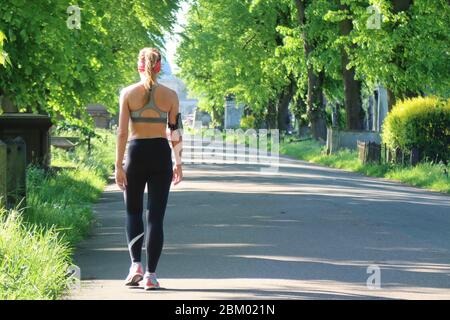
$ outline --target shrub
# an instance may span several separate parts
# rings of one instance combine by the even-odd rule
[[[419,98],[407,99],[396,104],[390,112],[384,122],[382,137],[384,143],[389,147],[393,149],[400,147],[403,151],[411,150],[412,147],[418,147],[423,159],[427,158],[431,160],[438,161],[442,160],[446,162],[450,154],[450,100],[442,101],[435,97],[417,97]]]
[[[250,115],[243,117],[240,122],[240,127],[244,130],[252,129],[256,129],[256,120],[254,116],[253,115]]]

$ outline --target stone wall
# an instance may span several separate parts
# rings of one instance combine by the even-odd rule
[[[375,142],[381,144],[381,137],[379,132],[371,131],[347,130],[341,130],[334,128],[327,128],[327,152],[328,154],[337,152],[338,150],[346,148],[352,150],[357,150],[357,141],[360,140],[360,141]]]

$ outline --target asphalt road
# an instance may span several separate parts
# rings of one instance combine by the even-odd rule
[[[72,291],[71,299],[356,299],[450,299],[450,199],[448,195],[428,191],[381,179],[377,179],[294,160],[281,158],[278,172],[260,172],[260,166],[252,164],[188,164],[185,168],[185,179],[180,185],[172,187],[165,219],[165,244],[157,271],[162,290],[147,292],[140,287],[131,289],[122,285],[130,264],[125,237],[125,215],[122,192],[112,184],[108,186],[95,207],[97,222],[91,236],[80,244],[74,260],[81,269],[82,282],[81,289]],[[380,274],[379,289],[373,277]],[[372,275],[372,281],[367,286],[367,280]],[[375,274],[367,272],[375,269]]]

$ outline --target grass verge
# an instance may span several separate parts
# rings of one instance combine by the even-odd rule
[[[283,142],[280,146],[280,153],[286,155],[302,160],[340,169],[361,173],[368,176],[380,177],[405,183],[414,186],[445,193],[450,193],[450,178],[444,174],[444,170],[450,172],[450,165],[445,165],[441,163],[434,163],[424,162],[414,166],[403,166],[395,164],[367,164],[363,165],[359,159],[356,151],[343,150],[331,155],[327,155],[323,146],[312,140],[298,142]]]
[[[57,299],[65,293],[71,281],[66,276],[68,267],[72,264],[72,254],[74,246],[88,234],[93,222],[92,203],[96,201],[101,193],[112,170],[114,161],[114,135],[106,130],[98,130],[99,137],[92,139],[92,146],[90,154],[85,144],[78,146],[72,153],[52,148],[52,166],[61,167],[58,171],[49,173],[33,166],[27,167],[27,207],[22,211],[0,209],[0,299]]]

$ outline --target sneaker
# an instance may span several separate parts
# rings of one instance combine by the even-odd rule
[[[130,268],[129,273],[126,279],[125,284],[127,286],[138,286],[139,282],[143,280],[143,271],[141,263],[133,263]]]
[[[158,281],[155,273],[149,273],[147,271],[144,277],[145,282],[144,286],[145,290],[151,290],[160,288],[160,285]]]

